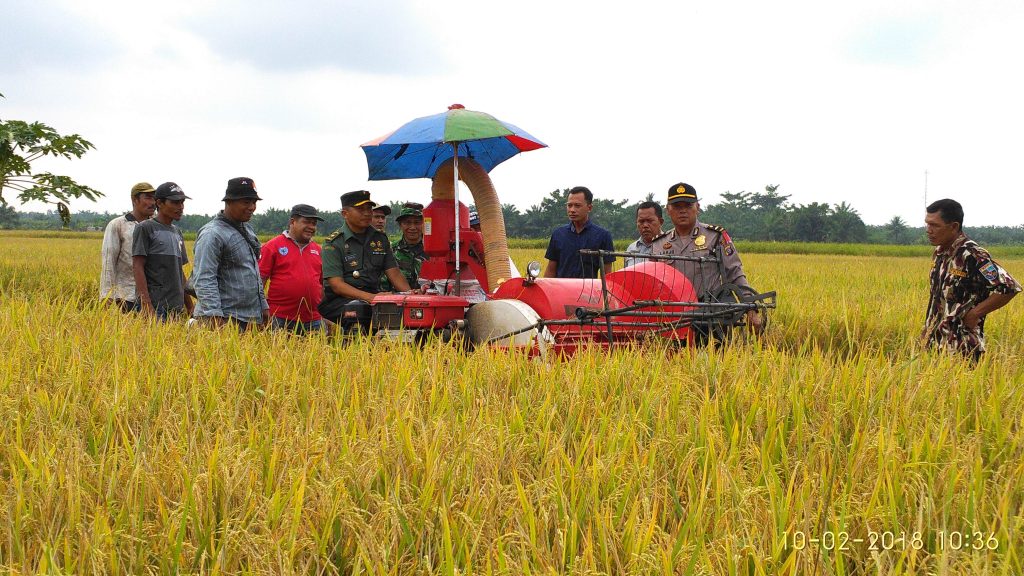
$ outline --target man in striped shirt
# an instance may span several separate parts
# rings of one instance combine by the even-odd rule
[[[224,210],[197,232],[192,283],[198,299],[193,314],[196,319],[217,326],[233,324],[242,330],[269,322],[269,307],[265,294],[259,268],[261,245],[249,222],[256,208],[256,202],[261,199],[257,194],[252,178],[240,177],[229,180],[224,199]]]

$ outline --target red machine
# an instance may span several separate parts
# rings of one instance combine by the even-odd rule
[[[453,280],[456,268],[454,255],[455,237],[455,213],[453,200],[434,200],[423,210],[424,226],[424,250],[430,259],[424,263],[420,274],[422,278],[437,281]],[[483,244],[481,234],[469,227],[470,216],[468,208],[460,202],[459,206],[460,216],[460,276],[463,281],[477,280],[484,292],[489,292],[487,276],[483,261]]]
[[[774,292],[763,294],[726,287],[724,300],[702,303],[688,278],[671,265],[671,260],[686,259],[715,263],[715,258],[675,256],[656,257],[597,279],[561,279],[539,278],[539,266],[532,262],[526,278],[510,278],[491,291],[483,258],[482,234],[469,228],[469,210],[460,202],[460,238],[458,254],[461,281],[456,281],[455,205],[453,200],[434,200],[424,211],[424,249],[429,258],[421,269],[421,278],[432,282],[427,293],[380,295],[373,300],[372,329],[409,341],[420,341],[432,332],[447,340],[461,334],[474,346],[487,345],[526,347],[533,353],[573,354],[580,345],[607,347],[659,338],[688,344],[712,334],[719,338],[730,327],[742,324],[745,313],[775,308]],[[588,256],[626,256],[616,252],[589,251]],[[473,292],[464,289],[467,285],[475,287]]]

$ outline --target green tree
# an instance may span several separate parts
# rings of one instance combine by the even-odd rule
[[[6,206],[8,202],[5,192],[13,192],[21,203],[34,200],[55,204],[65,226],[70,226],[70,212],[68,204],[72,198],[86,198],[94,201],[103,194],[94,189],[76,182],[71,177],[45,172],[33,172],[31,163],[46,156],[61,157],[68,159],[79,158],[95,146],[78,134],[62,135],[48,125],[38,122],[30,123],[18,120],[0,120],[0,205]]]
[[[799,205],[791,210],[792,230],[796,240],[811,242],[824,242],[827,238],[827,226],[831,210],[828,204],[814,202],[806,205]]]
[[[888,241],[894,244],[904,244],[908,227],[905,221],[899,216],[894,216],[891,220],[884,225]]]
[[[19,215],[12,206],[2,205],[0,208],[0,229],[14,229],[18,227],[19,219]]]
[[[861,243],[867,241],[867,230],[866,226],[855,209],[844,201],[835,206],[828,218],[828,230],[827,237],[829,242],[852,243]]]

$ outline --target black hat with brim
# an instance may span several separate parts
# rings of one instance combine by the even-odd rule
[[[263,200],[258,196],[253,179],[246,177],[239,177],[229,180],[223,201],[246,199]]]
[[[370,198],[370,192],[366,190],[359,190],[357,191],[347,192],[341,196],[341,203],[343,208],[352,207],[357,207],[368,203],[373,207],[377,206]]]
[[[688,184],[680,182],[669,187],[668,193],[667,204],[672,204],[680,202],[692,203],[696,203],[699,201],[694,187]]]

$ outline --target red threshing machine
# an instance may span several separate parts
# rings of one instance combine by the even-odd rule
[[[363,329],[413,342],[432,334],[474,345],[523,346],[537,353],[573,353],[580,345],[608,347],[656,338],[690,344],[725,335],[732,327],[743,325],[748,311],[763,315],[776,304],[774,292],[760,294],[745,286],[723,285],[710,292],[692,284],[677,268],[719,266],[722,252],[705,256],[642,256],[640,263],[593,279],[539,279],[540,265],[532,261],[524,278],[512,273],[501,206],[488,173],[494,166],[519,153],[547,146],[518,127],[456,104],[443,113],[415,119],[388,134],[362,145],[368,164],[370,180],[432,178],[432,202],[423,210],[424,250],[429,260],[422,265],[420,282],[427,292],[379,295],[371,301],[371,314],[353,312]],[[459,201],[459,181],[463,181],[472,193],[480,221],[480,232],[470,229],[468,208]],[[627,255],[615,252],[581,251],[580,258],[622,257]]]

